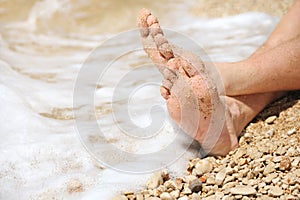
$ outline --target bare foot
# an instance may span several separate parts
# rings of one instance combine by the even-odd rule
[[[192,53],[179,48],[174,45],[170,44],[164,36],[156,18],[148,10],[144,9],[140,12],[139,20],[139,24],[143,41],[144,48],[148,55],[157,66],[164,77],[163,83],[161,89],[161,95],[165,98],[170,115],[182,128],[186,132],[197,140],[207,152],[211,154],[224,155],[238,145],[237,136],[241,131],[241,127],[237,127],[237,123],[233,123],[240,116],[239,109],[240,105],[232,98],[224,96],[220,98],[213,86],[209,84],[210,79],[208,78],[204,64],[200,59],[195,60],[195,56]],[[218,130],[214,130],[212,123],[221,123],[213,119],[213,115],[216,110],[223,111],[223,115],[219,120],[225,120],[225,125]],[[244,121],[242,128],[246,125]],[[192,58],[193,62],[189,62]]]

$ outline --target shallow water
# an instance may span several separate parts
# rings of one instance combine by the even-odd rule
[[[266,39],[278,21],[277,18],[261,13],[246,13],[236,16],[217,19],[206,19],[192,15],[190,11],[193,6],[194,0],[187,4],[183,1],[164,1],[164,8],[157,3],[144,0],[116,1],[45,0],[41,1],[34,0],[26,1],[0,1],[0,96],[1,104],[0,115],[1,119],[0,132],[2,139],[0,143],[1,154],[0,159],[0,199],[108,199],[119,191],[135,189],[143,186],[150,174],[146,173],[165,166],[174,174],[182,174],[187,160],[192,157],[199,155],[198,146],[194,144],[187,150],[192,141],[179,131],[168,118],[164,103],[159,94],[159,85],[161,77],[142,50],[138,36],[135,31],[124,32],[135,28],[138,10],[142,7],[150,8],[158,16],[164,28],[168,28],[181,34],[169,31],[169,36],[174,43],[184,44],[187,49],[190,45],[181,41],[184,35],[203,48],[212,61],[236,61],[247,57]],[[160,130],[149,129],[149,125],[154,122],[159,124]],[[83,99],[74,97],[78,84],[82,86],[78,92]],[[84,80],[79,79],[84,68],[88,69]],[[174,151],[164,151],[169,145]],[[128,118],[133,122],[128,125]]]

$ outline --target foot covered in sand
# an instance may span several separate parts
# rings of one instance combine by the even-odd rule
[[[157,66],[163,77],[161,89],[161,94],[166,101],[169,113],[172,119],[187,133],[200,143],[202,147],[207,153],[217,155],[224,155],[238,145],[237,135],[241,130],[235,126],[234,120],[238,117],[238,113],[234,107],[235,103],[233,98],[224,96],[219,96],[212,81],[207,74],[204,63],[196,56],[192,53],[184,50],[168,42],[164,35],[156,17],[151,14],[148,10],[144,9],[140,12],[138,20],[139,26],[141,33],[144,49],[150,58]],[[219,123],[214,119],[216,109],[223,111],[223,126],[218,130],[214,130],[212,123]]]

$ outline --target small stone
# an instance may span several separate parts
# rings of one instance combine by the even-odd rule
[[[163,183],[163,179],[161,175],[161,172],[158,172],[154,174],[150,177],[150,179],[147,184],[147,188],[150,189],[154,189],[156,188]]]
[[[128,195],[126,196],[128,200],[135,200],[136,199],[135,195]]]
[[[280,164],[279,169],[283,171],[287,171],[291,169],[291,162],[289,158],[287,157],[285,157],[281,160]]]
[[[192,192],[190,188],[188,187],[184,187],[182,191],[181,192],[182,194],[187,195],[191,194]]]
[[[245,158],[240,158],[238,164],[239,165],[241,166],[248,163],[247,159]]]
[[[277,177],[277,174],[275,173],[270,173],[272,174],[268,174],[265,179],[264,181],[267,183],[271,183],[272,180]]]
[[[180,191],[179,190],[175,190],[171,192],[170,191],[170,195],[175,199],[177,199],[180,195]]]
[[[296,197],[292,195],[288,195],[286,198],[286,200],[296,200],[297,198]]]
[[[287,132],[287,134],[288,136],[293,135],[295,132],[296,134],[296,129],[294,128],[290,130]]]
[[[272,137],[273,136],[275,131],[273,130],[275,129],[271,129],[264,134],[268,137]]]
[[[250,186],[237,185],[236,187],[230,189],[230,192],[235,195],[251,195],[256,194],[257,191],[252,187]]]
[[[171,195],[169,193],[165,192],[164,192],[160,195],[160,199],[163,200],[172,200],[173,199]]]
[[[207,180],[207,176],[202,176],[199,178],[202,183],[205,183]]]
[[[175,182],[171,180],[169,180],[165,182],[164,185],[167,189],[172,189],[173,190],[177,189],[177,186]]]
[[[226,168],[223,169],[219,172],[217,173],[215,179],[215,183],[218,185],[222,185],[223,182],[226,176]]]
[[[184,182],[188,183],[198,178],[194,175],[188,175],[184,177]]]
[[[300,156],[298,157],[296,157],[292,163],[292,167],[297,167],[300,162]]]
[[[233,176],[227,176],[224,181],[223,183],[225,184],[229,182],[231,182],[235,180],[235,177]]]
[[[161,176],[163,179],[163,181],[168,181],[170,179],[170,175],[168,170],[164,170],[161,172]]]
[[[298,177],[300,177],[300,169],[296,169],[294,172],[294,174]]]
[[[263,173],[265,176],[275,171],[276,171],[275,166],[276,165],[272,162],[268,164],[264,169]]]
[[[210,161],[206,159],[203,159],[199,161],[196,164],[194,169],[193,170],[193,175],[198,175],[200,176],[206,173],[208,173],[212,171],[213,167],[213,166]]]
[[[195,193],[193,193],[193,194],[189,196],[190,200],[201,200],[202,199],[200,195]]]
[[[275,116],[272,116],[268,117],[265,121],[267,124],[271,124],[275,121],[277,117]]]
[[[216,199],[222,199],[224,197],[224,193],[222,192],[218,192],[218,190],[215,194]]]
[[[281,161],[282,159],[282,157],[280,156],[275,156],[275,158],[274,156],[272,161],[276,163]]]
[[[189,200],[188,196],[185,195],[179,198],[177,199],[180,200]]]
[[[247,153],[247,150],[243,148],[241,148],[237,150],[236,155],[235,153],[233,159],[236,161],[240,158]]]
[[[282,195],[283,193],[283,191],[280,187],[276,186],[271,186],[269,190],[269,195],[273,197],[278,197]]]
[[[206,181],[206,184],[209,185],[214,185],[215,183],[215,178],[213,176],[209,176]]]
[[[196,179],[194,180],[189,183],[189,187],[192,192],[199,193],[197,192],[201,191],[202,187],[202,182],[198,179]]]
[[[282,179],[278,177],[274,179],[272,179],[272,183],[275,185]]]
[[[250,133],[246,132],[244,135],[245,138],[252,138],[254,136]]]

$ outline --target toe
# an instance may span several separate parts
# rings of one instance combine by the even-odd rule
[[[164,79],[163,78],[162,85],[162,86],[170,91],[173,85],[173,84],[170,80]]]
[[[147,37],[149,34],[149,27],[147,21],[148,18],[151,14],[149,10],[145,9],[141,9],[141,10],[139,14],[138,21],[138,25],[140,29],[141,36],[143,37]]]
[[[188,77],[192,77],[198,74],[198,71],[187,61],[183,59],[181,61],[181,66],[183,70]]]
[[[168,98],[169,100],[170,92],[167,88],[166,88],[163,86],[160,87],[160,92],[163,98],[167,100]]]
[[[172,70],[168,68],[165,68],[163,72],[164,79],[166,79],[172,82],[173,84],[174,82],[177,78],[177,76],[176,72],[175,72]]]

